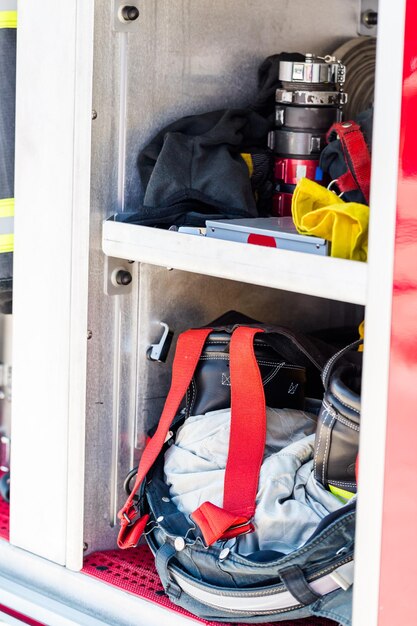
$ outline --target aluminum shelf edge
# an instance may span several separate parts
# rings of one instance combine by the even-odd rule
[[[170,626],[183,626],[195,624],[195,620],[180,613],[169,611],[164,607],[79,572],[75,572],[11,545],[7,541],[0,540],[0,602],[9,608],[49,626],[157,626],[169,622]],[[0,624],[3,617],[0,610]]]
[[[103,223],[103,251],[108,256],[214,276],[319,297],[362,305],[366,304],[367,278],[367,264],[365,263],[265,247],[207,238],[108,220]]]

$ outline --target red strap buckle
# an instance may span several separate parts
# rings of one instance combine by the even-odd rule
[[[191,517],[200,530],[203,536],[206,545],[209,546],[221,539],[225,540],[248,533],[253,532],[254,527],[251,521],[243,517],[229,512],[209,502],[205,502],[191,514]]]

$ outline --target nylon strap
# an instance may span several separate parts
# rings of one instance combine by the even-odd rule
[[[360,127],[356,122],[351,121],[347,122],[340,122],[333,124],[327,134],[327,142],[331,141],[336,134],[340,140],[345,160],[348,168],[346,173],[340,176],[337,180],[337,185],[341,192],[347,192],[355,190],[359,188],[369,206],[371,163],[369,151]]]
[[[200,357],[205,342],[212,329],[189,330],[179,336],[173,365],[171,385],[157,429],[154,435],[149,441],[142,455],[133,489],[125,504],[118,514],[121,524],[118,539],[118,546],[123,549],[136,545],[145,527],[147,519],[139,516],[133,504],[136,495],[142,483],[158,456],[165,442],[168,431],[190,384]]]
[[[228,457],[225,471],[223,505],[222,509],[209,502],[203,503],[191,516],[198,525],[208,546],[220,539],[228,539],[254,530],[251,520],[255,512],[259,475],[264,453],[266,437],[266,411],[265,398],[261,376],[255,355],[253,342],[255,334],[263,331],[255,328],[239,327],[233,333],[230,344],[231,408],[231,422]]]
[[[266,438],[266,413],[265,398],[262,380],[255,354],[253,342],[255,334],[264,331],[254,328],[239,327],[233,333],[230,346],[231,402],[231,426],[228,457],[225,474],[223,507],[228,511],[240,516],[252,517],[256,507],[255,503],[257,491],[259,473],[263,458]]]

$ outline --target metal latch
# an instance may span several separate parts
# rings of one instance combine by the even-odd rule
[[[147,352],[147,358],[152,361],[165,362],[168,355],[174,333],[170,330],[168,324],[160,321],[160,325],[164,328],[163,334],[159,342],[148,347]]]

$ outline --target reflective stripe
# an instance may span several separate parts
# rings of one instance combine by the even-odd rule
[[[185,593],[204,604],[227,611],[242,613],[257,613],[278,611],[293,608],[300,605],[299,601],[287,590],[268,592],[264,589],[254,589],[219,590],[190,581],[177,571],[170,570],[172,577]],[[341,588],[346,589],[350,587],[353,582],[354,561],[349,561],[329,574],[308,583],[313,591],[322,596]]]
[[[14,228],[14,198],[0,199],[0,254],[5,253],[12,252],[14,248],[14,236],[13,232]]]
[[[347,501],[351,499],[355,494],[346,490],[336,487],[332,485],[329,485],[329,489],[335,496],[340,498],[344,501]]]
[[[14,246],[14,234],[6,234],[4,235],[0,235],[0,254],[4,253],[13,252]]]
[[[0,11],[0,28],[17,28],[17,11]]]
[[[14,217],[1,217],[0,215],[0,235],[8,235],[13,234],[14,230]]]
[[[17,0],[0,0],[0,12],[9,11],[17,11]]]
[[[7,198],[5,199],[0,199],[0,218],[14,217],[14,207],[15,203],[14,198]]]

